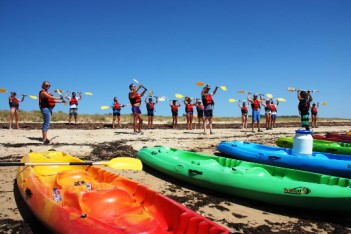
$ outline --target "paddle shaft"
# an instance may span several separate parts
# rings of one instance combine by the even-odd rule
[[[26,163],[16,162],[0,162],[0,166],[41,166],[60,165],[90,165],[90,166],[99,164],[100,165],[104,165],[109,163],[107,162],[30,162]]]

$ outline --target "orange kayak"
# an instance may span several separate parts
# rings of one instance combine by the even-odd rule
[[[18,170],[17,182],[21,195],[36,217],[51,230],[56,233],[137,233],[214,233],[230,233],[227,229],[191,210],[171,199],[136,182],[96,166],[78,165],[56,165],[55,162],[83,162],[79,159],[59,151],[49,151],[38,153],[30,153],[22,159],[21,163],[38,162],[48,162],[49,165],[41,166],[20,166]],[[52,194],[55,189],[56,194]]]

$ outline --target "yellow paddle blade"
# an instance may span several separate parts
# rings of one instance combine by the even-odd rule
[[[62,91],[63,93],[64,91],[60,89],[56,89],[53,91],[61,95],[62,95]]]
[[[320,102],[321,105],[327,105],[327,102]]]
[[[282,98],[278,98],[276,99],[280,102],[286,102],[286,99]]]
[[[175,94],[175,97],[178,98],[182,98],[185,97],[181,94]]]
[[[142,170],[142,163],[139,159],[127,157],[119,157],[117,158],[113,158],[112,160],[105,162],[101,162],[101,164],[108,166],[114,169],[123,170],[123,169],[128,170],[128,169],[137,170]]]
[[[37,98],[37,96],[31,95],[29,95],[29,97],[36,100]]]
[[[84,92],[84,94],[89,95],[94,95],[90,92]]]
[[[268,93],[269,94],[264,95],[267,97],[271,99],[273,98],[273,95]]]
[[[150,96],[151,96],[155,93],[153,91],[149,91],[148,94]]]
[[[233,103],[237,101],[236,99],[229,99],[229,102]]]
[[[296,89],[292,87],[288,87],[288,91],[291,92],[298,91]]]
[[[0,93],[8,92],[6,89],[0,88]]]
[[[113,107],[111,106],[102,106],[99,108],[103,110],[108,109]]]
[[[199,81],[195,83],[197,84],[195,85],[200,86],[204,86],[206,84],[203,82]]]
[[[244,90],[238,90],[238,94],[239,93],[245,94],[247,92]]]
[[[228,90],[227,89],[227,87],[225,86],[218,86],[224,91]]]

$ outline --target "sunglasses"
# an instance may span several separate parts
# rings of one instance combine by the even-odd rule
[[[50,87],[52,85],[45,85],[45,87]]]

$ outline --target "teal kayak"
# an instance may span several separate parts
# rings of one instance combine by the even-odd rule
[[[201,187],[222,193],[273,204],[301,208],[351,214],[351,180],[346,178],[332,176],[299,170],[285,168],[250,162],[223,157],[213,156],[160,146],[150,148],[144,147],[137,154],[144,164],[172,177]]]
[[[313,139],[313,151],[320,152],[324,152],[336,154],[351,155],[351,143],[337,142],[330,141],[326,140],[323,140]],[[276,140],[276,145],[286,148],[292,148],[293,144],[293,137],[281,137]]]

